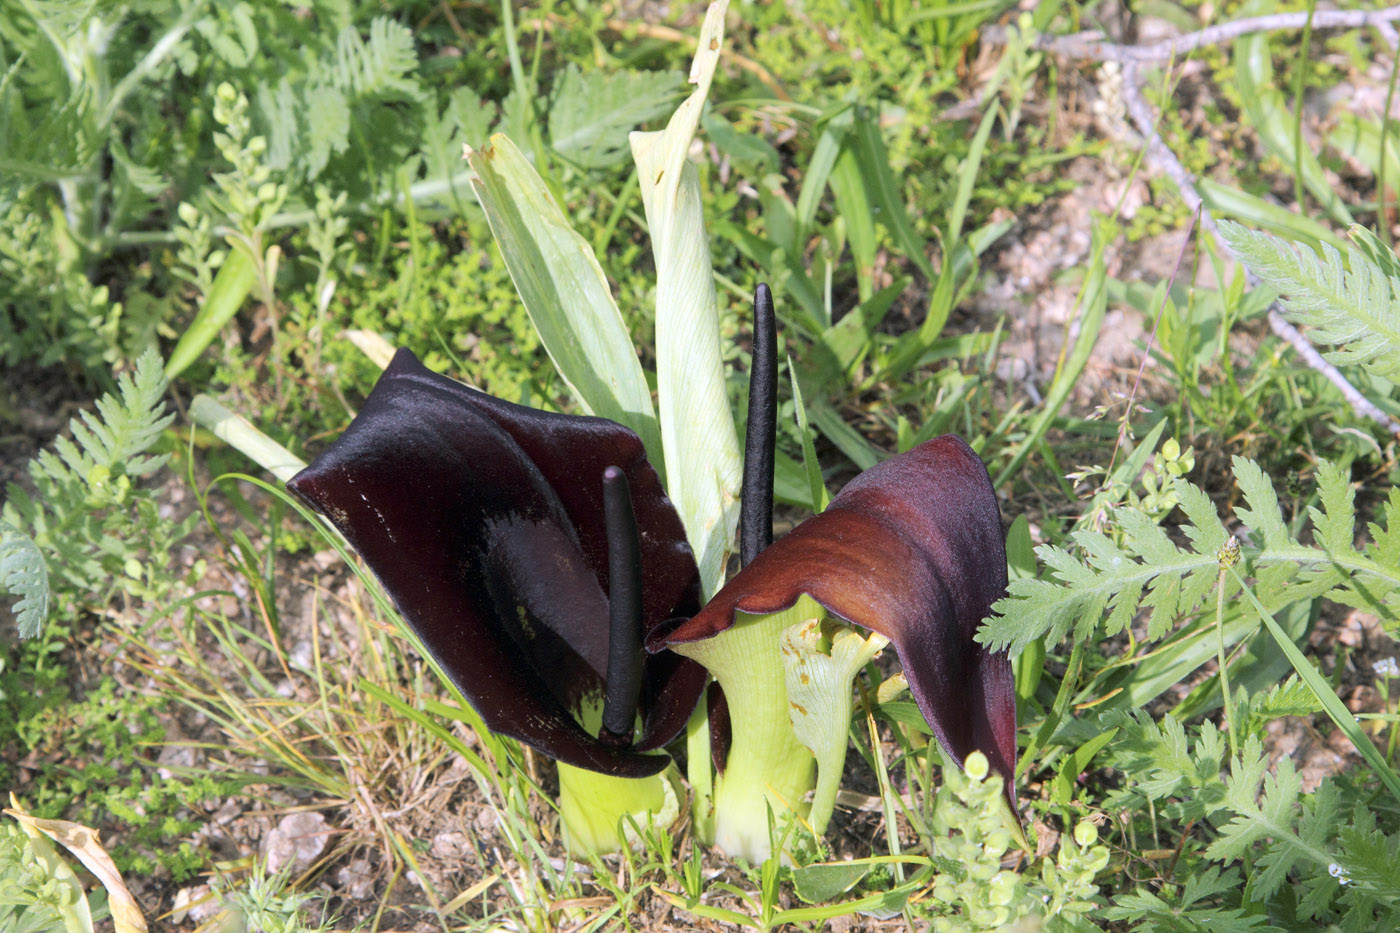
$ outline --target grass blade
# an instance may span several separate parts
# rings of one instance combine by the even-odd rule
[[[1327,681],[1262,605],[1236,569],[1230,566],[1229,571],[1241,588],[1244,594],[1303,682],[1312,692],[1337,727],[1342,731],[1385,784],[1396,800],[1400,801],[1400,779],[1373,743],[1361,730],[1357,719],[1345,706]]]
[[[1235,46],[1235,63],[1245,115],[1258,133],[1266,149],[1281,158],[1285,164],[1296,168],[1302,183],[1336,222],[1346,225],[1353,223],[1351,215],[1329,182],[1316,156],[1310,149],[1296,144],[1291,118],[1281,92],[1275,86],[1267,34],[1256,33],[1240,39]]]
[[[1109,239],[1108,231],[1101,228],[1096,232],[1094,253],[1080,293],[1079,305],[1082,309],[1078,336],[1068,357],[1058,369],[1036,420],[1010,460],[995,477],[994,486],[998,488],[1018,470],[1032,450],[1039,445],[1085,368],[1103,322],[1107,307],[1106,274],[1103,249]]]

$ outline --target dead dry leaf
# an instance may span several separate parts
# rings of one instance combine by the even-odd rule
[[[115,925],[115,933],[147,933],[148,929],[138,905],[126,886],[111,858],[102,847],[97,831],[83,825],[67,821],[35,818],[20,807],[17,800],[11,795],[12,808],[4,809],[4,813],[16,819],[28,832],[37,831],[65,848],[81,861],[103,885],[107,892],[110,911]]]

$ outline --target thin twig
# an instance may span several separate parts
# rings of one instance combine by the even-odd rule
[[[1232,21],[1148,45],[1127,46],[1110,42],[1101,33],[1087,32],[1064,36],[1038,36],[1033,44],[1035,49],[1072,58],[1102,61],[1157,63],[1169,61],[1205,46],[1225,43],[1242,36],[1263,32],[1301,29],[1309,19],[1307,11],[1269,15]],[[1315,29],[1352,29],[1385,26],[1400,19],[1400,5],[1384,9],[1361,11],[1315,11],[1311,26]],[[989,33],[987,38],[997,44],[1004,40],[1004,33]]]
[[[1204,203],[1195,186],[1193,178],[1156,131],[1156,116],[1142,95],[1139,63],[1130,60],[1123,65],[1121,94],[1126,111],[1146,143],[1148,158],[1175,183],[1189,210],[1200,213],[1202,224],[1222,252],[1233,257],[1234,252],[1222,236],[1211,211]],[[1270,328],[1274,334],[1289,343],[1307,365],[1320,373],[1338,389],[1356,413],[1380,424],[1393,435],[1400,435],[1400,424],[1363,396],[1283,315],[1281,305],[1276,301],[1269,306],[1267,317]],[[1247,281],[1251,288],[1258,285],[1258,278],[1246,268]]]
[[[1211,211],[1203,202],[1193,178],[1156,130],[1157,116],[1142,95],[1141,65],[1168,61],[1206,45],[1219,43],[1257,32],[1302,28],[1307,21],[1307,12],[1241,19],[1150,45],[1128,46],[1110,43],[1097,33],[1037,38],[1034,47],[1066,57],[1120,63],[1122,71],[1121,101],[1146,146],[1149,161],[1175,183],[1189,211],[1200,212],[1201,222],[1221,251],[1233,258],[1234,252],[1221,235]],[[1356,413],[1379,424],[1395,436],[1400,436],[1400,424],[1363,396],[1284,316],[1282,306],[1276,301],[1269,308],[1267,316],[1271,332],[1291,345],[1307,366],[1320,373],[1338,389]],[[1396,36],[1390,22],[1400,20],[1400,6],[1370,11],[1316,11],[1311,22],[1314,29],[1378,27],[1388,43]],[[1005,43],[1006,33],[1002,31],[988,33],[987,42]],[[1246,268],[1247,283],[1254,288],[1259,280]]]

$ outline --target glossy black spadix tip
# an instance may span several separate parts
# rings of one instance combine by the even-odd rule
[[[741,496],[739,543],[741,566],[746,566],[772,542],[772,528],[777,390],[776,322],[771,292],[766,283],[760,283],[755,290],[752,359],[750,373],[749,399]]]
[[[608,554],[610,631],[602,726],[598,738],[605,743],[621,746],[631,745],[641,691],[645,656],[642,644],[642,580],[639,536],[626,474],[618,467],[610,466],[603,472],[604,512]]]

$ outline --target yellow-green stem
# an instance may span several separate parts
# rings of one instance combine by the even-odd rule
[[[1222,564],[1217,582],[1216,628],[1218,643],[1218,668],[1223,700],[1224,714],[1230,746],[1231,756],[1237,753],[1237,740],[1233,720],[1231,692],[1229,686],[1223,617],[1225,580],[1228,568]]]
[[[641,830],[653,825],[664,828],[679,815],[679,797],[674,787],[680,777],[673,766],[652,777],[638,779],[615,777],[582,769],[560,762],[558,766],[560,786],[559,806],[566,845],[571,855],[581,858],[615,852],[622,848],[625,840],[632,841],[633,832],[627,821],[630,817]]]
[[[771,855],[767,813],[771,806],[781,837],[783,824],[795,817],[804,819],[810,807],[805,798],[815,787],[815,761],[810,751],[795,736],[791,722],[779,640],[784,629],[821,614],[821,608],[806,596],[789,610],[764,617],[737,613],[734,627],[706,640],[676,646],[675,650],[703,664],[719,682],[726,696],[732,735],[725,771],[715,779],[713,835],[706,840],[730,855],[759,864]],[[697,826],[704,824],[697,813]]]
[[[651,777],[636,779],[606,775],[558,762],[560,789],[558,802],[566,845],[571,855],[581,858],[615,852],[636,839],[628,819],[644,830],[650,826],[665,828],[679,816],[679,775],[674,765]],[[581,726],[596,734],[602,719],[602,697],[586,697],[579,712]]]

